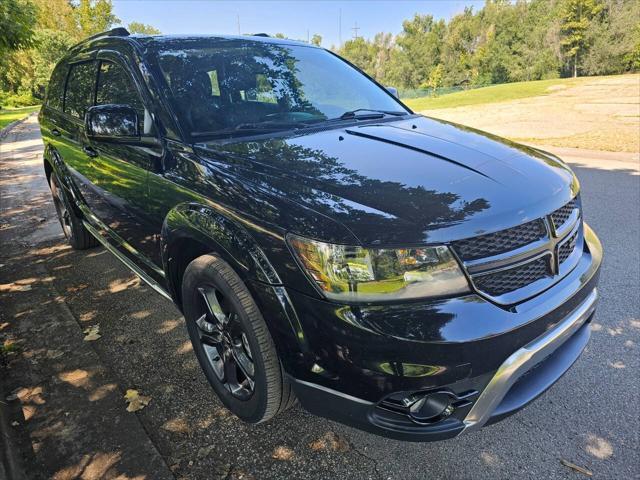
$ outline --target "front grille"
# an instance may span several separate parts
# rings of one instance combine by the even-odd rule
[[[551,215],[554,227],[557,231],[561,226],[565,224],[573,212],[578,206],[576,197],[570,201],[565,205],[552,213]]]
[[[548,261],[544,256],[522,266],[507,270],[481,276],[475,278],[474,282],[477,288],[492,296],[500,296],[524,287],[536,281],[549,276]]]
[[[488,257],[507,252],[526,245],[543,238],[546,234],[546,229],[542,219],[537,219],[519,226],[497,232],[459,241],[453,243],[454,248],[461,259],[467,261]]]
[[[578,235],[578,230],[571,235],[571,237],[558,247],[558,261],[561,265],[573,252],[576,246],[576,242]]]
[[[559,274],[553,265],[560,265],[567,261],[576,248],[581,236],[581,229],[577,228],[557,246],[555,252],[550,251],[551,242],[550,235],[557,239],[559,230],[565,235],[567,230],[573,230],[574,222],[570,227],[569,222],[575,220],[574,211],[580,207],[579,197],[576,197],[563,206],[544,217],[531,221],[519,226],[493,233],[453,242],[452,247],[468,269],[472,280],[477,290],[491,297],[503,297],[499,300],[506,304],[515,303],[534,293],[530,290],[517,291],[539,280],[551,278]],[[522,263],[527,251],[533,260]],[[508,258],[509,252],[513,252],[513,259],[510,267]],[[544,251],[546,241],[548,246],[547,255],[540,256]],[[552,259],[551,254],[555,254],[557,260]],[[540,289],[547,283],[540,283]],[[502,254],[499,259],[493,257]]]

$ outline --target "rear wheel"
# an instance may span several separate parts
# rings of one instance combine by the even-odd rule
[[[84,226],[73,210],[64,190],[61,185],[56,173],[52,173],[49,181],[55,208],[65,236],[72,247],[78,250],[83,250],[97,246],[98,242]]]
[[[262,315],[242,280],[226,262],[212,255],[204,255],[192,261],[185,270],[182,287],[183,308],[188,330],[197,358],[209,382],[224,405],[242,420],[252,423],[258,423],[268,420],[294,403],[295,398],[285,377],[271,336]]]

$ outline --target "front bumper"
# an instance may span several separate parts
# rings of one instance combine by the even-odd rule
[[[488,423],[494,423],[518,411],[539,396],[558,380],[575,362],[587,344],[590,336],[589,323],[595,311],[598,291],[594,289],[584,302],[561,323],[540,337],[514,352],[500,367],[474,402],[461,408],[472,406],[463,418],[451,417],[431,425],[419,425],[380,410],[379,405],[315,384],[293,379],[294,389],[302,405],[312,413],[331,418],[367,431],[402,440],[417,441],[431,441],[447,439],[458,435],[463,432],[475,430]]]
[[[277,297],[295,334],[295,341],[285,342],[284,322],[277,322],[279,330],[272,329],[286,371],[301,404],[310,412],[384,436],[411,441],[429,441],[445,439],[499,420],[515,412],[540,395],[563,375],[576,360],[588,342],[590,331],[588,324],[593,316],[597,301],[597,284],[602,254],[601,244],[586,224],[583,255],[574,269],[551,289],[514,307],[504,308],[475,295],[435,302],[400,305],[348,307],[312,298],[290,289],[281,289]],[[389,399],[419,394],[426,395],[434,392],[449,395],[451,411],[434,421],[418,422]],[[258,295],[260,304],[268,301],[265,295]]]

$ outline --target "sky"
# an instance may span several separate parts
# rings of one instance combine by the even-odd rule
[[[113,0],[114,12],[125,25],[133,21],[152,25],[165,34],[213,33],[222,34],[238,34],[238,18],[241,33],[282,33],[291,38],[304,40],[316,33],[323,37],[322,46],[327,48],[354,37],[354,27],[358,27],[357,34],[370,39],[379,31],[398,33],[402,30],[402,21],[411,18],[415,13],[430,14],[437,18],[447,19],[464,10],[465,6],[472,6],[477,10],[483,6],[484,0],[398,0],[394,1],[384,0],[300,0],[296,1],[240,0],[233,1],[213,0],[206,1],[166,0],[155,1],[145,0]],[[339,35],[339,20],[340,16],[342,28]]]

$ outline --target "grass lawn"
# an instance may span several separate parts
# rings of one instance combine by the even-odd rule
[[[415,111],[427,116],[465,125],[516,141],[546,146],[567,147],[618,152],[637,153],[640,149],[640,74],[635,74],[546,80],[498,85],[444,95],[436,98],[407,99],[405,103]]]
[[[555,79],[526,82],[518,82],[491,86],[447,94],[439,97],[424,97],[402,100],[406,105],[416,112],[423,110],[440,109],[465,106],[500,102],[543,95],[549,93],[550,87],[561,86],[573,86],[583,82],[585,78]]]
[[[32,106],[28,107],[14,108],[7,107],[3,107],[0,111],[0,129],[4,128],[4,127],[10,123],[21,119],[25,117],[31,113],[39,110],[40,106]]]

